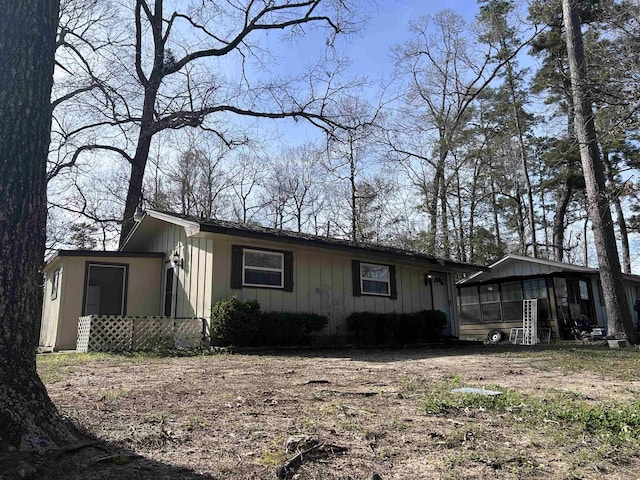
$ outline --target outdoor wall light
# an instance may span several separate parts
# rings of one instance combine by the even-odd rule
[[[430,273],[426,273],[424,276],[424,282],[426,286],[429,286],[432,282],[432,277]]]
[[[180,257],[178,250],[176,250],[172,257],[172,263],[174,268],[183,268],[184,264],[184,260]]]

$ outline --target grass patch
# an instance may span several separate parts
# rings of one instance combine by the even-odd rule
[[[54,383],[60,381],[66,373],[74,371],[74,368],[87,364],[96,364],[117,365],[124,361],[131,362],[160,362],[166,359],[184,357],[204,357],[219,354],[212,350],[192,349],[188,350],[156,350],[144,352],[127,352],[109,353],[103,352],[81,353],[51,353],[36,355],[37,369],[41,379],[46,384]]]
[[[605,378],[614,378],[626,381],[633,381],[640,380],[640,349],[633,347],[622,349],[611,349],[605,346],[593,345],[559,344],[545,347],[539,350],[528,350],[510,351],[500,354],[507,357],[531,360],[530,366],[542,371],[548,371],[554,369],[561,369],[568,372],[581,372],[588,371],[593,372]]]
[[[496,386],[487,386],[488,389],[502,391],[501,395],[491,396],[457,393],[452,393],[451,390],[460,386],[460,380],[446,381],[429,387],[422,385],[423,396],[422,405],[424,412],[430,415],[443,415],[491,412],[506,416],[526,425],[557,424],[562,428],[570,427],[589,434],[596,434],[608,437],[613,441],[622,440],[630,440],[640,443],[640,400],[623,403],[597,403],[589,402],[579,395],[563,393],[551,393],[538,397],[523,394],[517,391]],[[415,391],[417,385],[410,383],[411,388]]]
[[[106,353],[92,353],[88,354],[74,353],[51,353],[45,354],[37,355],[36,359],[38,372],[40,377],[45,384],[48,384],[60,381],[63,377],[63,374],[69,371],[72,371],[74,367],[81,366],[85,364],[112,360],[114,355]]]

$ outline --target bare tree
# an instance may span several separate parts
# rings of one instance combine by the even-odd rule
[[[262,204],[258,202],[259,197],[258,192],[267,174],[265,163],[249,153],[241,152],[237,158],[234,166],[233,173],[229,178],[229,182],[232,193],[232,201],[235,218],[238,222],[247,223],[253,221],[253,216],[262,209]]]
[[[441,252],[446,256],[450,256],[449,223],[447,205],[447,190],[448,160],[450,153],[458,143],[470,118],[472,105],[480,93],[495,79],[497,74],[516,56],[528,42],[524,41],[498,58],[497,46],[485,43],[483,52],[475,38],[469,35],[469,27],[461,16],[450,10],[444,10],[430,17],[423,17],[410,23],[411,39],[393,50],[397,73],[406,88],[405,107],[395,129],[389,132],[387,140],[392,155],[409,167],[409,171],[419,176],[413,182],[422,186],[425,196],[425,206],[430,219],[430,227],[427,233],[427,250],[431,253],[436,253],[436,239],[440,231],[442,243]],[[423,165],[415,166],[416,162]]]
[[[638,334],[634,327],[627,306],[627,301],[623,283],[607,192],[605,188],[605,179],[599,150],[595,125],[587,81],[585,56],[583,46],[580,16],[572,0],[562,0],[563,17],[565,28],[565,38],[569,61],[574,107],[576,135],[579,143],[581,160],[586,186],[589,208],[589,214],[592,224],[600,272],[604,300],[607,313],[608,333],[612,337],[625,336],[633,345],[638,342]]]
[[[110,93],[106,107],[93,112],[95,119],[91,126],[81,127],[84,133],[101,132],[101,137],[114,141],[85,143],[77,149],[69,162],[75,163],[84,152],[97,150],[117,153],[129,164],[130,172],[124,208],[121,241],[125,238],[133,224],[133,214],[142,196],[143,181],[153,137],[160,132],[188,127],[200,127],[211,131],[229,145],[245,142],[246,138],[235,136],[230,126],[231,118],[304,119],[321,128],[329,130],[337,124],[328,116],[331,97],[345,86],[337,83],[335,71],[326,57],[304,75],[293,78],[267,77],[269,52],[262,47],[266,35],[294,38],[304,35],[306,28],[326,31],[328,45],[332,45],[337,35],[351,32],[360,25],[353,8],[342,1],[318,0],[256,2],[252,0],[237,0],[204,3],[195,1],[173,4],[177,9],[169,9],[163,0],[136,0],[132,10],[133,39],[127,47],[112,49],[108,58],[114,70],[123,74],[113,76]],[[238,76],[227,67],[235,64],[240,70]],[[259,68],[261,79],[255,80],[252,74]]]

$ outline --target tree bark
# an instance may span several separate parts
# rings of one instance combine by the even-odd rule
[[[562,262],[564,258],[564,247],[565,219],[567,209],[572,197],[573,191],[572,183],[571,179],[567,178],[565,184],[565,188],[561,190],[560,197],[557,202],[553,226],[553,244],[554,260],[557,261]]]
[[[76,432],[57,412],[37,374],[35,356],[39,335],[42,293],[42,267],[45,245],[46,207],[46,162],[50,140],[51,112],[50,98],[53,78],[55,36],[58,22],[59,0],[26,0],[17,2],[5,2],[0,24],[0,50],[3,64],[0,70],[0,214],[0,313],[0,454],[14,451],[45,450],[74,440]]]
[[[523,127],[521,122],[512,64],[508,60],[505,66],[507,73],[507,84],[508,82],[513,117],[517,135],[519,152],[527,196],[527,212],[530,230],[530,240],[532,247],[533,258],[538,258],[538,243],[536,233],[535,208],[529,170],[527,151],[524,139]],[[506,50],[506,46],[503,40],[502,48]]]
[[[622,251],[622,272],[630,275],[631,269],[630,248],[628,235],[628,231],[623,209],[621,203],[619,195],[613,195],[612,200],[617,219],[616,219],[619,231]],[[615,180],[612,166],[608,151],[603,148],[602,157],[603,159],[606,177],[609,185],[614,185]]]
[[[578,141],[589,206],[589,214],[592,224],[608,323],[607,327],[608,335],[615,337],[626,337],[630,344],[636,344],[639,336],[633,325],[624,288],[615,238],[612,218],[605,185],[603,167],[601,162],[591,102],[586,84],[586,69],[579,12],[571,0],[562,0],[563,16],[565,28],[565,38],[568,54],[574,107],[576,135]]]

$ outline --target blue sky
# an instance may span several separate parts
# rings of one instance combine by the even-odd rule
[[[447,0],[438,2],[429,0],[379,0],[375,1],[363,0],[361,5],[365,6],[370,5],[368,12],[369,19],[365,28],[356,34],[340,37],[336,43],[336,50],[340,56],[347,57],[350,62],[348,73],[351,77],[366,76],[372,83],[371,89],[362,95],[376,96],[380,91],[380,82],[390,77],[393,69],[393,64],[390,53],[392,46],[405,42],[409,37],[408,26],[410,21],[425,15],[433,14],[444,9],[451,9],[461,15],[468,21],[472,21],[479,10],[477,0]],[[276,57],[278,65],[274,70],[286,76],[322,57],[325,50],[325,35],[319,31],[307,30],[306,35],[294,43],[271,42],[269,49]],[[293,145],[306,142],[317,137],[320,131],[301,122],[281,121],[272,124],[275,134],[285,143]],[[267,41],[271,40],[267,34]]]

